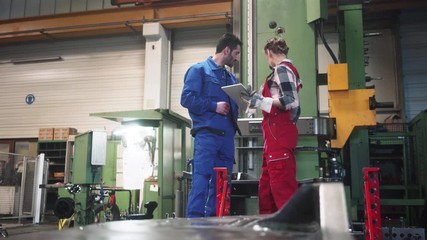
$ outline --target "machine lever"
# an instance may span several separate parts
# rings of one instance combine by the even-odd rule
[[[151,201],[146,203],[145,202],[144,206],[147,210],[145,214],[131,214],[127,216],[127,219],[130,220],[136,220],[149,219],[153,219],[154,215],[153,214],[155,209],[157,208],[158,204],[158,203],[154,201]]]
[[[394,107],[394,103],[392,102],[376,102],[375,95],[369,98],[369,109],[371,110],[375,110],[377,108],[392,108]]]

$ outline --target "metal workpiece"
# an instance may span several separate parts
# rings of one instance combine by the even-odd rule
[[[107,240],[118,239],[136,239],[140,240],[147,239],[154,240],[187,239],[196,239],[201,240],[220,239],[253,240],[257,239],[272,240],[297,240],[301,239],[308,240],[348,240],[353,239],[348,230],[348,221],[343,183],[313,183],[302,185],[297,192],[284,207],[274,214],[268,215],[234,216],[198,218],[187,219],[183,218],[122,221],[115,221],[98,224],[93,224],[78,228],[55,231],[51,231],[17,235],[14,240],[23,239],[27,240],[38,239],[54,240],[59,239],[103,239]]]
[[[300,117],[296,125],[298,129],[299,135],[306,136],[324,136],[330,139],[334,139],[336,135],[335,122],[335,118],[317,117]],[[242,132],[242,137],[258,136],[262,136],[262,131],[261,126],[262,118],[239,118],[238,121],[238,125]]]
[[[334,139],[336,136],[336,129],[335,120],[334,118],[320,117],[300,117],[297,123],[297,127],[298,129],[299,135],[320,136],[324,136],[329,138],[330,139]]]

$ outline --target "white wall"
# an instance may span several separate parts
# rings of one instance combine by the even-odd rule
[[[38,137],[38,128],[53,127],[70,127],[77,128],[79,132],[97,129],[111,131],[118,126],[116,122],[89,116],[90,113],[134,110],[142,109],[144,78],[144,41],[141,35],[127,35],[127,36],[80,39],[0,47],[0,63],[0,69],[2,86],[0,90],[0,138],[13,138]],[[61,56],[64,61],[15,65],[7,62],[14,59],[33,59],[48,56]],[[30,105],[26,104],[25,99],[28,94],[32,94],[36,97],[34,103]]]
[[[96,117],[88,116],[92,113],[139,110],[143,109],[144,94],[145,42],[143,37],[139,35],[123,35],[125,36],[91,38],[76,40],[39,43],[23,45],[0,47],[0,67],[2,86],[0,90],[0,138],[13,138],[38,137],[38,128],[51,127],[75,127],[80,132],[97,129],[102,129],[110,132],[120,125],[115,122]],[[193,64],[205,60],[215,52],[215,48],[218,38],[226,31],[225,27],[211,27],[178,29],[173,31],[172,37],[170,109],[188,118],[187,110],[180,105],[180,98],[185,72]],[[11,59],[38,58],[46,56],[61,56],[65,61],[19,65],[10,64]],[[35,97],[35,102],[29,106],[25,102],[25,97],[32,93]]]
[[[187,110],[180,105],[180,98],[184,81],[184,76],[188,68],[195,63],[203,61],[214,54],[217,41],[226,31],[225,26],[223,27],[206,27],[198,28],[180,29],[174,30],[172,40],[172,58],[171,81],[171,109],[183,116],[189,118]]]

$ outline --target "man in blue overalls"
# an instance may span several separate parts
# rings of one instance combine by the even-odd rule
[[[234,160],[234,138],[235,134],[238,129],[236,124],[238,113],[238,106],[220,87],[237,83],[235,76],[226,69],[225,66],[231,67],[239,62],[242,43],[239,38],[229,33],[225,33],[219,40],[216,47],[215,55],[202,62],[195,64],[188,69],[185,75],[184,84],[181,97],[181,105],[188,109],[192,122],[192,134],[194,138],[194,156],[192,168],[192,183],[186,211],[186,217],[190,218],[195,217],[202,217],[215,216],[216,212],[216,174],[214,170],[215,167],[226,167],[229,175],[232,171]]]

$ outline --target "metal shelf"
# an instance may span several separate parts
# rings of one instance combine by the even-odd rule
[[[422,196],[421,186],[418,179],[413,177],[417,166],[414,158],[413,141],[414,134],[407,132],[377,132],[369,136],[369,146],[370,164],[380,168],[380,194],[382,208],[383,214],[388,215],[392,215],[395,217],[406,217],[411,223],[414,217],[414,207],[424,206],[425,200]]]

